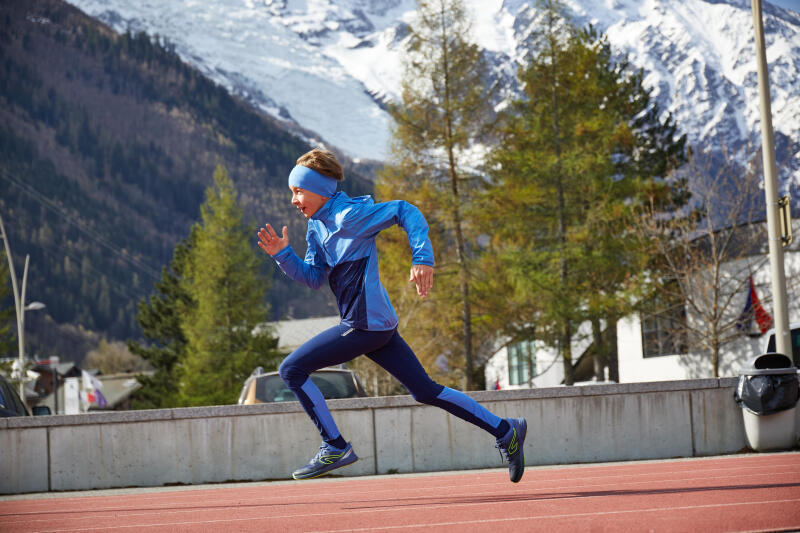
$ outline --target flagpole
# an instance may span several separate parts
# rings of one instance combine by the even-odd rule
[[[774,145],[774,138],[771,114],[770,92],[765,50],[762,15],[761,0],[751,0],[754,21],[760,107],[761,111],[762,151],[770,265],[772,286],[774,323],[777,352],[792,357],[791,336],[789,326],[788,305],[786,297],[786,285],[782,242],[779,225],[778,187]]]

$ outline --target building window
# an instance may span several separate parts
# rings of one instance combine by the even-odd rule
[[[536,367],[535,350],[533,341],[523,341],[508,345],[508,355],[509,381],[510,385],[517,385],[528,384],[532,378],[536,373]]]
[[[650,309],[654,309],[652,313],[642,313],[641,320],[643,354],[644,358],[680,354],[687,352],[686,331],[686,313],[684,305],[680,302],[671,301],[660,295],[651,301]]]

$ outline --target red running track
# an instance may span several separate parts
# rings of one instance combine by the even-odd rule
[[[130,531],[319,532],[500,532],[649,531],[800,531],[800,452],[565,467],[528,467],[520,484],[510,484],[506,471],[496,470],[440,474],[377,476],[195,488],[105,491],[102,495],[87,493],[0,499],[0,529],[3,533],[97,531],[122,532]]]

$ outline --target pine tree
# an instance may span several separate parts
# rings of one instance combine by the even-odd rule
[[[437,263],[434,290],[428,302],[418,302],[411,293],[404,294],[396,288],[410,264],[406,239],[398,232],[387,232],[382,239],[382,260],[388,279],[398,279],[397,283],[388,283],[395,304],[409,328],[404,333],[427,366],[439,355],[445,354],[458,366],[464,366],[464,388],[474,389],[481,374],[475,364],[475,338],[473,309],[471,264],[475,248],[471,220],[472,199],[481,182],[475,170],[475,157],[472,153],[488,126],[492,100],[487,85],[487,69],[479,48],[468,40],[470,22],[461,0],[419,0],[416,22],[412,25],[399,105],[390,108],[395,123],[391,160],[380,176],[376,191],[382,200],[402,198],[420,207],[428,220]]]
[[[193,304],[181,310],[180,324],[187,340],[186,356],[181,365],[179,396],[183,405],[215,405],[235,402],[244,380],[257,365],[272,369],[277,363],[276,340],[271,338],[267,330],[256,327],[266,321],[267,313],[265,294],[268,283],[259,276],[258,255],[253,251],[251,237],[254,232],[244,224],[242,211],[237,203],[235,186],[224,168],[218,167],[214,174],[214,186],[206,190],[206,199],[201,208],[201,222],[197,225],[194,246],[189,250],[188,275],[184,282]]]
[[[490,214],[486,222],[493,228],[496,269],[513,288],[513,307],[520,318],[509,320],[512,337],[517,327],[522,335],[535,328],[536,337],[557,348],[562,357],[566,385],[573,384],[571,339],[583,320],[591,320],[597,330],[603,317],[608,325],[625,312],[626,292],[635,290],[635,280],[646,261],[645,251],[631,227],[636,208],[652,196],[663,200],[673,194],[673,185],[665,179],[668,171],[682,159],[684,139],[676,139],[670,117],[662,121],[641,82],[641,72],[632,72],[626,61],[614,61],[609,44],[592,29],[579,30],[570,24],[558,2],[547,1],[542,7],[542,26],[526,67],[519,72],[525,95],[506,116],[501,143],[490,157],[494,185],[486,196]],[[597,350],[604,343],[596,330]]]
[[[132,398],[133,409],[143,409],[175,407],[179,405],[178,386],[178,374],[179,364],[185,357],[187,341],[181,327],[180,310],[192,308],[192,299],[183,282],[188,268],[188,258],[196,240],[197,227],[193,227],[188,238],[179,243],[175,249],[169,267],[162,270],[162,279],[155,284],[156,294],[138,304],[137,319],[145,337],[152,342],[148,346],[135,341],[128,341],[130,351],[148,361],[154,372],[152,376],[144,375],[137,376],[137,380],[142,384],[142,388],[136,391]]]

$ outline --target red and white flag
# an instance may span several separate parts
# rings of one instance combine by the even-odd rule
[[[754,318],[761,335],[765,333],[773,326],[773,318],[763,307],[757,295],[752,277],[752,275],[749,280],[749,290],[745,306],[737,321],[737,328],[747,333],[751,330]]]
[[[107,407],[107,402],[102,392],[103,385],[98,379],[87,372],[82,370],[83,391],[85,395],[86,401],[90,406],[96,406],[102,408]]]

